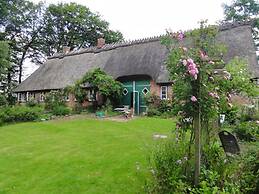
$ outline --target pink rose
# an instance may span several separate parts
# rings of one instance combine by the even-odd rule
[[[184,59],[182,62],[185,67],[187,64],[187,60]]]
[[[211,60],[210,59],[209,64],[216,64]]]
[[[177,35],[177,39],[180,41],[182,41],[184,37],[184,33],[181,31],[179,31]]]
[[[193,63],[193,61],[190,57],[188,60],[187,58],[188,63]]]
[[[209,92],[209,96],[214,97],[214,93],[213,92]]]
[[[191,99],[192,102],[196,102],[197,100],[198,99],[194,96],[192,96]]]
[[[187,52],[188,49],[186,47],[182,47],[183,51]]]

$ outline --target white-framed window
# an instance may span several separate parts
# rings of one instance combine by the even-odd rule
[[[26,101],[34,100],[35,98],[35,93],[29,92],[27,92],[26,95]]]
[[[95,101],[96,99],[94,90],[90,89],[89,91],[88,89],[88,101]]]
[[[25,100],[25,93],[18,93],[17,98],[18,98],[18,102],[24,102]]]
[[[161,91],[160,96],[162,100],[164,100],[168,98],[168,86],[161,86]]]
[[[45,92],[41,92],[40,95],[40,102],[44,102],[45,100]]]

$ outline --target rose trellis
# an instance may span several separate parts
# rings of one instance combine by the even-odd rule
[[[215,40],[217,33],[217,28],[207,26],[202,21],[199,29],[184,33],[181,31],[176,33],[168,32],[168,35],[161,41],[169,47],[170,53],[167,62],[167,67],[170,73],[170,76],[173,82],[173,94],[174,109],[179,116],[179,120],[176,126],[179,131],[181,131],[181,136],[178,138],[183,138],[186,131],[191,130],[191,142],[194,138],[195,155],[195,184],[199,184],[201,149],[201,129],[203,130],[203,134],[206,134],[205,140],[209,142],[210,132],[213,128],[213,124],[218,118],[223,109],[228,109],[232,108],[231,99],[231,93],[238,91],[238,85],[236,88],[230,87],[233,83],[233,79],[230,73],[224,68],[225,64],[222,57],[226,50],[224,46],[217,43]]]

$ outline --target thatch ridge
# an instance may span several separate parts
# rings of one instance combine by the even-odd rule
[[[67,56],[71,56],[79,54],[90,53],[97,53],[114,49],[121,47],[124,47],[133,45],[146,43],[156,41],[160,41],[162,37],[166,36],[166,34],[162,34],[162,35],[155,36],[132,40],[122,41],[115,43],[106,44],[101,48],[97,48],[97,46],[93,46],[86,48],[82,48],[78,50],[74,50],[67,53],[66,54],[62,53],[56,53],[52,56],[49,56],[48,59],[57,58],[62,58]],[[223,31],[238,27],[246,25],[250,25],[255,21],[251,20],[246,20],[248,21],[234,22],[226,22],[220,25],[211,25],[219,28],[219,31]]]

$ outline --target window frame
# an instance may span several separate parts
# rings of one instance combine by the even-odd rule
[[[161,100],[167,100],[168,98],[168,86],[161,86],[160,89],[160,96]],[[165,91],[162,90],[165,89]],[[162,93],[165,92],[165,94]],[[165,97],[162,96],[165,95]]]
[[[45,92],[41,92],[40,95],[40,102],[44,102],[45,100]]]
[[[96,95],[94,90],[93,89],[89,89],[88,92],[87,97],[89,102],[96,101]]]

